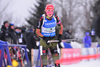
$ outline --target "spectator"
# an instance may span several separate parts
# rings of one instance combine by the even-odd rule
[[[4,21],[4,22],[1,28],[0,35],[0,40],[7,41],[6,38],[10,37],[9,36],[8,29],[9,25],[8,21]]]
[[[9,42],[12,44],[17,44],[16,39],[16,34],[14,28],[14,24],[12,22],[9,26],[9,30],[10,38]]]
[[[95,32],[94,29],[92,29],[91,34],[93,36],[95,36]]]
[[[17,37],[16,36],[17,42],[17,44],[25,44],[25,39],[23,38],[23,34],[21,28],[17,27],[16,26],[15,30]]]
[[[83,39],[84,47],[89,48],[87,47],[91,47],[91,38],[88,31],[87,33],[86,31],[86,34],[84,38]]]
[[[31,60],[31,49],[34,48],[32,49],[37,49],[38,47],[36,45],[36,41],[34,36],[33,29],[29,29],[26,33],[23,34],[23,36],[25,39],[26,44],[28,49],[29,49],[29,53],[28,54],[30,62]]]
[[[100,25],[100,13],[95,20],[94,23],[94,28],[96,36],[98,36],[100,39],[100,27],[99,29]]]
[[[66,39],[71,39],[71,32],[68,28],[64,33],[63,38]]]
[[[96,41],[96,37],[94,29],[92,29],[91,34],[91,38],[94,43]]]
[[[94,29],[96,37],[96,39],[98,42],[98,47],[100,47],[100,14],[98,14],[96,20],[95,18],[94,22],[93,26],[94,24]]]

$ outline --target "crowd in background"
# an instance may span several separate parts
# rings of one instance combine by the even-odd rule
[[[29,28],[26,32],[26,28],[24,27],[17,27],[12,23],[7,22],[9,21],[4,21],[4,22],[0,30],[0,40],[9,42],[11,44],[16,44],[17,45],[18,44],[27,45],[27,49],[28,49],[30,54],[28,55],[31,55],[31,49],[33,48],[34,49],[38,49],[38,47],[36,45],[36,36],[34,34],[34,28],[30,27],[32,28]],[[31,59],[31,57],[28,58]]]

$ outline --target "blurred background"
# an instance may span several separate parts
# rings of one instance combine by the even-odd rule
[[[78,38],[80,43],[81,42],[82,42],[83,37],[85,36],[85,32],[89,31],[92,38],[91,32],[93,29],[93,25],[95,21],[95,20],[100,12],[100,0],[0,0],[0,25],[1,27],[4,21],[9,21],[10,23],[14,23],[15,25],[20,27],[24,26],[29,27],[34,26],[32,27],[36,28],[38,21],[40,17],[44,12],[45,7],[47,3],[50,3],[54,5],[55,7],[55,15],[56,13],[59,17],[64,27],[64,31],[63,36],[64,39],[74,38]],[[93,35],[92,41],[96,41],[96,40]]]

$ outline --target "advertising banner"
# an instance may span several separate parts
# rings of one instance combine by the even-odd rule
[[[74,49],[62,49],[61,52],[61,63],[66,65],[67,64],[71,64],[80,62],[80,61],[79,57],[81,56],[80,51],[80,49],[78,48]]]

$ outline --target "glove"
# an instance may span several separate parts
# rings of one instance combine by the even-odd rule
[[[60,49],[64,47],[61,46],[61,43],[58,43],[58,45]]]
[[[59,42],[57,43],[61,43],[62,41],[62,35],[60,34],[59,33],[58,38]]]

